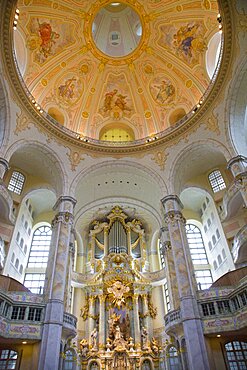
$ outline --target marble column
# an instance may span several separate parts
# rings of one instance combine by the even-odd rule
[[[101,351],[105,349],[105,323],[106,319],[105,314],[105,297],[102,292],[102,295],[99,296],[99,304],[100,302],[99,311],[99,350],[101,350]]]
[[[109,254],[108,243],[109,245],[108,240],[108,235],[109,237],[108,231],[109,231],[107,226],[105,226],[104,229],[104,256],[106,256]]]
[[[234,177],[236,186],[240,191],[244,201],[245,206],[247,207],[247,157],[241,156],[243,155],[238,155],[230,160],[227,167],[232,173]]]
[[[165,265],[167,281],[168,290],[169,294],[170,308],[171,310],[175,310],[179,308],[180,304],[178,293],[178,289],[175,269],[174,262],[172,254],[171,245],[168,227],[162,227],[161,232],[160,240],[162,247],[162,252],[165,258]]]
[[[183,206],[179,199],[176,195],[171,195],[163,198],[162,203],[165,210],[165,220],[167,224],[169,232],[172,252],[177,281],[179,300],[180,298],[180,313],[183,324],[184,335],[187,345],[189,364],[190,370],[209,370],[209,364],[206,349],[202,325],[196,299],[196,286],[193,265],[191,259],[189,247],[186,235],[185,224],[185,220],[181,212]]]
[[[47,303],[46,308],[40,352],[38,370],[57,370],[59,365],[60,350],[60,346],[62,335],[64,308],[64,304],[66,291],[66,285],[68,270],[69,250],[69,246],[71,238],[71,232],[73,224],[73,213],[76,200],[69,196],[61,196],[55,204],[54,209],[57,213],[52,223],[52,235],[47,269],[46,274],[45,295],[45,299]]]
[[[143,312],[144,318],[144,325],[146,328],[149,335],[151,334],[150,331],[150,325],[149,312],[148,303],[148,299],[146,294],[142,295]]]
[[[88,328],[89,344],[92,344],[91,338],[91,334],[95,326],[94,324],[95,308],[95,301],[96,297],[91,295],[90,297],[89,295],[89,306],[88,323]]]
[[[133,306],[134,324],[134,338],[135,342],[136,350],[140,350],[141,346],[140,330],[139,311],[139,303],[138,305],[139,295],[135,293],[134,292],[133,299]]]
[[[127,244],[128,250],[128,254],[130,257],[132,253],[131,248],[131,230],[129,227],[127,230]]]
[[[9,169],[9,165],[7,160],[3,158],[0,158],[0,181],[1,179],[3,180],[5,174],[8,170]]]

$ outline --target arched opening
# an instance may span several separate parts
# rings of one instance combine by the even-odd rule
[[[184,108],[178,108],[171,112],[171,113],[169,117],[169,122],[171,126],[175,124],[182,118],[186,115],[186,112]]]
[[[105,141],[114,141],[119,142],[124,141],[122,142],[129,141],[134,141],[135,139],[134,131],[130,127],[125,124],[121,123],[116,123],[118,124],[110,124],[102,128],[99,135],[99,139]]]
[[[62,125],[64,124],[65,120],[64,116],[57,108],[53,107],[52,107],[48,109],[48,114],[53,118],[59,123]]]
[[[208,75],[210,79],[212,78],[219,59],[220,54],[221,42],[221,36],[220,32],[216,32],[210,40],[208,44],[208,46],[206,54],[206,67]]]

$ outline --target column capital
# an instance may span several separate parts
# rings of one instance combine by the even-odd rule
[[[170,211],[169,211],[164,215],[165,221],[168,224],[173,224],[177,222],[183,222],[181,223],[186,224],[186,219],[183,217],[182,212],[178,211],[174,211],[172,210]]]
[[[247,171],[247,157],[246,157],[242,155],[237,155],[239,156],[234,157],[228,161],[227,167],[232,173],[234,177],[235,177]]]
[[[77,201],[76,199],[70,196],[60,196],[57,200],[53,208],[54,211],[67,212],[73,213],[74,208]]]
[[[168,195],[161,199],[161,201],[163,206],[166,212],[166,213],[170,211],[180,211],[183,209],[183,205],[178,196],[176,195]]]

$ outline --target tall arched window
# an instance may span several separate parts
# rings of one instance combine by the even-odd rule
[[[32,241],[26,272],[25,276],[24,285],[28,288],[34,293],[38,294],[42,294],[44,285],[45,277],[45,273],[47,265],[51,239],[52,231],[50,226],[41,226],[34,231]]]
[[[210,287],[213,281],[211,271],[209,268],[209,264],[205,248],[200,229],[196,225],[192,224],[186,224],[186,232],[189,246],[192,260],[195,270],[195,275],[199,290],[200,289],[206,289]]]
[[[208,178],[213,191],[215,193],[227,187],[221,173],[219,170],[214,170],[209,174]]]
[[[232,341],[234,342],[225,343],[226,357],[229,369],[232,370],[240,370],[247,369],[247,342]]]
[[[25,180],[25,176],[20,172],[16,171],[13,171],[13,172],[10,179],[8,186],[8,190],[9,190],[19,195],[21,194],[24,184]]]
[[[180,363],[178,355],[178,351],[177,351],[176,347],[172,346],[168,349],[167,358],[168,356],[168,366],[169,370],[180,370]]]
[[[65,353],[65,358],[63,364],[63,370],[71,370],[75,369],[76,363],[76,357],[74,351],[69,349]]]

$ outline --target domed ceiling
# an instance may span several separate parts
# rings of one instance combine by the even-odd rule
[[[37,103],[46,112],[63,126],[81,135],[94,139],[120,141],[136,140],[154,136],[170,127],[176,127],[181,119],[198,104],[209,85],[209,68],[214,69],[219,42],[218,3],[213,0],[138,0],[128,0],[120,2],[81,0],[19,0],[18,4],[19,16],[14,38],[17,61],[25,83]]]

